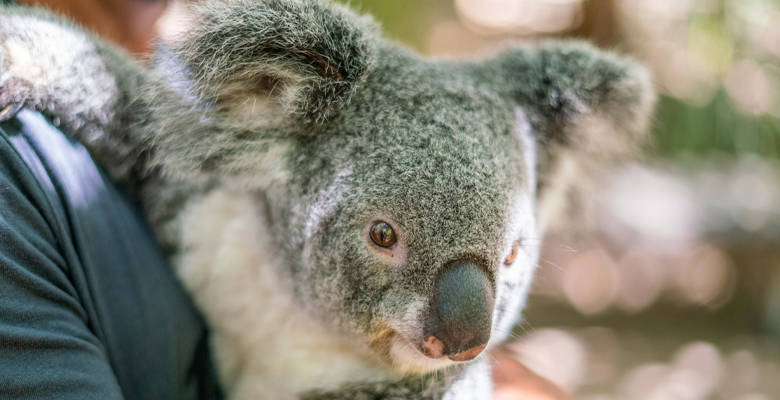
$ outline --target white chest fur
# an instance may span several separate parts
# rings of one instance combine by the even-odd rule
[[[282,267],[268,239],[266,224],[250,196],[226,191],[216,191],[188,205],[181,218],[182,246],[184,250],[176,264],[178,274],[204,314],[212,331],[212,347],[221,378],[230,399],[266,399],[283,400],[297,398],[296,394],[315,388],[330,389],[345,381],[370,381],[386,379],[391,373],[370,357],[321,326],[296,303],[289,283],[280,272]]]

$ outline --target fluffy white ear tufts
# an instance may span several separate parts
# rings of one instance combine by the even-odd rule
[[[488,62],[488,68],[499,68],[501,91],[514,101],[527,117],[537,144],[537,169],[540,222],[542,226],[564,216],[569,220],[579,220],[590,196],[581,193],[592,188],[593,178],[615,163],[637,156],[646,138],[647,127],[656,97],[648,70],[632,61],[597,49],[585,43],[569,42],[529,47],[508,51]]]

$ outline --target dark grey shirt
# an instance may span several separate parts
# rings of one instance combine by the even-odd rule
[[[22,110],[17,117],[0,126],[0,399],[213,399],[219,397],[208,352],[206,331],[203,322],[168,265],[136,204],[109,180],[94,163],[82,145],[70,139],[35,111]]]

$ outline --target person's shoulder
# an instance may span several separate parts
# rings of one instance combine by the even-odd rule
[[[57,324],[50,316],[62,315],[67,332],[78,332],[104,353],[84,361],[103,372],[95,375],[106,381],[95,385],[118,384],[126,398],[215,398],[219,393],[207,348],[205,325],[168,264],[136,202],[95,163],[85,147],[38,112],[23,109],[12,120],[0,125],[0,294],[0,321],[11,320],[18,327],[33,321],[38,325]],[[26,360],[18,359],[17,368],[35,368]],[[64,334],[52,327],[50,334]],[[35,350],[40,357],[46,354],[43,350]],[[3,368],[0,364],[0,383],[3,377]],[[5,359],[0,345],[0,359]],[[45,373],[51,370],[38,366]]]
[[[0,125],[0,231],[11,229],[17,232],[40,235],[48,241],[53,243],[57,240],[53,229],[57,219],[57,215],[61,210],[61,205],[56,196],[50,196],[56,192],[48,170],[38,148],[29,134],[31,130],[20,118],[12,117]]]

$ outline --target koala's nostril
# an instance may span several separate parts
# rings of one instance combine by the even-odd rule
[[[423,352],[427,357],[437,359],[443,357],[445,353],[445,347],[443,343],[434,336],[429,336],[423,344]]]
[[[427,351],[425,346],[432,347],[427,343],[442,343],[443,354],[456,361],[465,361],[475,358],[484,348],[490,337],[494,299],[493,289],[485,273],[472,263],[459,262],[446,268],[435,282],[434,293],[428,314],[423,327],[426,341],[422,348],[426,356],[438,355],[438,352]],[[432,337],[436,342],[431,341]]]

